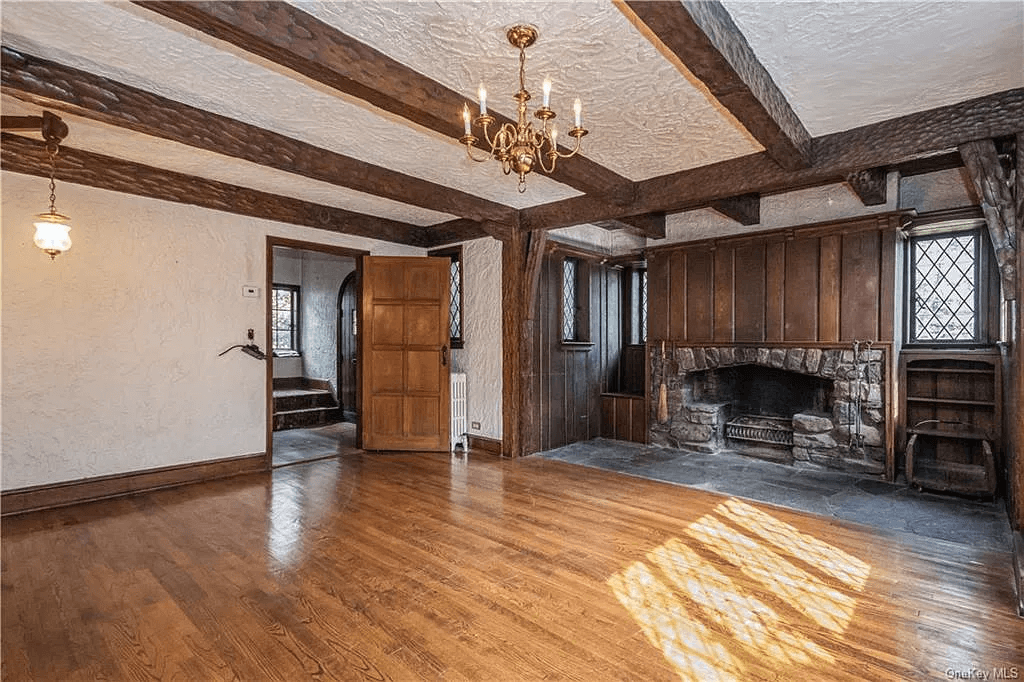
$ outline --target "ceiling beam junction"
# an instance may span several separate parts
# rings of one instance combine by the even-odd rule
[[[796,170],[811,166],[812,138],[721,3],[713,0],[694,1],[630,0],[624,3],[654,35],[708,90],[765,149],[769,156],[784,169]]]
[[[749,193],[741,195],[711,201],[708,206],[726,217],[746,226],[756,225],[760,223],[760,193]]]
[[[856,171],[847,174],[846,179],[847,183],[865,206],[883,205],[887,200],[887,170],[884,166],[874,168]]]
[[[461,112],[467,98],[291,5],[283,2],[187,2],[152,0],[138,0],[135,4],[282,65],[330,88],[365,101],[374,106],[455,140],[464,134]],[[582,156],[576,156],[572,163],[560,164],[549,177],[585,193],[598,195],[615,204],[629,203],[635,199],[633,182]],[[496,120],[495,127],[512,120],[491,111]],[[477,146],[489,152],[482,139]]]

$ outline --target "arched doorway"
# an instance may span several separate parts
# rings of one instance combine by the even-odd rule
[[[338,303],[338,349],[337,356],[338,398],[344,421],[358,423],[357,400],[357,359],[358,309],[359,303],[357,273],[354,271],[346,277],[339,290]]]

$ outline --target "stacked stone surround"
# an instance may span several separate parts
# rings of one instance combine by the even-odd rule
[[[831,380],[833,384],[831,412],[827,414],[793,414],[794,444],[790,452],[776,459],[807,462],[852,471],[883,473],[885,458],[885,352],[881,349],[861,350],[861,367],[864,377],[860,383],[860,440],[858,445],[855,382],[857,367],[852,346],[822,348],[730,346],[687,347],[666,345],[663,357],[661,344],[653,344],[649,349],[651,368],[651,405],[649,436],[651,444],[713,452],[727,448],[723,425],[733,416],[730,403],[698,403],[693,400],[688,377],[692,373],[721,368],[748,365],[768,367]],[[659,398],[663,382],[666,388],[668,417],[659,422]]]

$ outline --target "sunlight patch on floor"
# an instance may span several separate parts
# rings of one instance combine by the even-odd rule
[[[635,562],[608,578],[607,584],[653,646],[659,649],[684,680],[713,680],[744,679],[748,665],[775,666],[827,666],[835,660],[817,641],[817,633],[832,639],[846,631],[857,605],[856,594],[866,586],[871,567],[859,559],[780,520],[769,513],[732,498],[688,526],[684,532],[688,539],[672,538],[646,554],[646,561]]]

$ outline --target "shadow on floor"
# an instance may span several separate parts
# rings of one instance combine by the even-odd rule
[[[884,529],[1001,551],[1010,550],[1012,538],[1007,516],[1002,500],[986,501],[920,492],[904,484],[807,465],[788,465],[769,462],[729,452],[707,454],[596,438],[532,455],[730,495]]]
[[[359,451],[356,447],[356,424],[348,422],[342,422],[323,426],[276,431],[273,433],[272,458],[274,467],[321,459]]]

